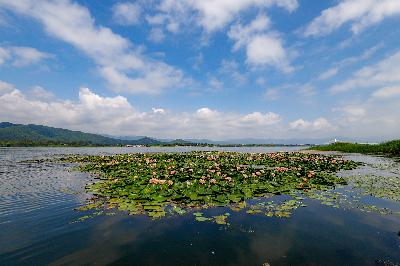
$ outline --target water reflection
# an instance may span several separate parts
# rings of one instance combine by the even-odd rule
[[[400,229],[400,217],[395,215],[384,216],[374,213],[361,212],[357,210],[336,209],[322,205],[313,200],[306,200],[307,208],[297,209],[289,219],[271,218],[261,214],[250,216],[241,211],[235,212],[226,209],[206,210],[206,216],[229,211],[232,215],[228,218],[231,226],[227,227],[209,223],[197,223],[190,213],[184,216],[177,216],[159,220],[152,220],[144,216],[129,216],[123,213],[113,216],[98,216],[80,223],[70,223],[84,214],[72,210],[82,204],[87,196],[83,192],[82,187],[91,179],[86,174],[70,171],[67,165],[48,163],[36,164],[22,161],[45,158],[66,153],[91,154],[107,154],[132,152],[132,148],[123,149],[109,148],[44,148],[16,149],[0,149],[0,265],[38,265],[45,264],[60,265],[105,264],[164,265],[261,265],[266,262],[273,265],[375,265],[375,260],[388,260],[400,264],[400,239],[397,235]],[[389,159],[375,159],[369,156],[359,156],[358,159],[381,163],[381,169],[374,168],[377,174],[386,175],[387,171],[398,173],[398,164]],[[392,207],[399,207],[399,203],[382,200],[376,200],[383,206],[390,203]],[[82,193],[65,193],[65,191],[77,191]]]

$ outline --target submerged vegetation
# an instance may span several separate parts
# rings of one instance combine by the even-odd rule
[[[171,153],[131,154],[107,156],[71,156],[61,159],[67,162],[80,163],[79,170],[92,173],[100,180],[87,186],[87,191],[94,195],[87,205],[80,208],[81,210],[98,209],[104,210],[115,209],[126,211],[130,214],[144,214],[154,218],[159,218],[168,215],[178,214],[182,215],[193,209],[197,211],[194,214],[196,221],[213,221],[218,224],[225,224],[229,213],[210,217],[204,217],[200,210],[218,206],[227,207],[234,211],[242,210],[249,214],[264,214],[270,217],[289,217],[294,209],[305,206],[303,202],[304,196],[322,201],[328,205],[338,205],[331,202],[331,198],[321,196],[321,193],[346,183],[345,179],[338,177],[335,173],[341,170],[349,170],[358,167],[360,163],[349,161],[337,156],[330,156],[295,152],[291,153],[264,153],[260,154],[221,152],[194,152],[190,153]],[[286,195],[280,200],[275,200],[256,202],[263,198],[270,198],[275,195]]]
[[[340,142],[328,145],[322,146],[315,146],[311,148],[312,150],[325,151],[336,151],[352,153],[375,154],[385,154],[389,155],[400,156],[400,140],[394,140],[387,142],[383,143],[374,145],[375,144],[366,144],[348,143],[344,143]]]

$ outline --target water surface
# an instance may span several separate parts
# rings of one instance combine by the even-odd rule
[[[243,212],[233,212],[228,209],[216,208],[205,211],[205,215],[214,215],[230,211],[229,226],[195,222],[192,214],[156,220],[143,216],[130,216],[122,212],[112,216],[100,215],[81,222],[74,222],[86,213],[73,209],[84,204],[87,196],[84,191],[85,184],[93,181],[89,175],[71,170],[71,165],[49,162],[36,163],[30,160],[51,158],[64,154],[80,154],[89,155],[140,152],[184,152],[192,150],[221,150],[251,152],[267,152],[293,150],[298,148],[275,147],[211,148],[196,147],[142,148],[0,148],[0,265],[37,265],[44,264],[61,265],[104,264],[125,265],[260,265],[267,262],[271,265],[385,265],[382,262],[400,263],[400,215],[384,215],[352,209],[335,209],[313,200],[306,200],[307,207],[296,210],[290,218],[270,218],[263,214],[250,216]],[[350,155],[349,158],[369,164],[347,174],[374,174],[379,176],[400,178],[400,163],[394,159],[361,155]],[[362,199],[378,205],[400,211],[400,203],[366,196]],[[287,197],[278,195],[277,199]]]

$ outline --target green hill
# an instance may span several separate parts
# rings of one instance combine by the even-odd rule
[[[7,122],[2,122],[0,125],[0,146],[29,146],[52,145],[65,145],[88,146],[109,146],[132,145],[150,145],[159,144],[162,142],[146,137],[135,140],[122,140],[99,135],[64,129],[30,124],[28,125],[14,124]]]

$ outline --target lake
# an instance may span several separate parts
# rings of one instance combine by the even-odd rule
[[[90,264],[107,265],[272,265],[400,265],[400,214],[400,202],[364,196],[360,199],[379,207],[394,210],[391,214],[381,214],[353,208],[333,208],[311,199],[305,199],[307,207],[296,210],[290,218],[267,217],[263,214],[251,215],[241,212],[233,212],[226,208],[215,208],[204,211],[209,215],[228,211],[232,214],[229,218],[230,226],[196,222],[191,214],[154,220],[145,216],[130,216],[123,212],[118,212],[114,215],[99,215],[83,221],[77,221],[84,214],[74,209],[83,205],[88,197],[84,188],[87,183],[95,181],[90,175],[73,170],[72,165],[46,161],[38,163],[33,160],[51,158],[65,154],[99,155],[139,152],[186,152],[194,150],[209,150],[251,152],[296,151],[299,147],[256,147],[224,148],[196,147],[170,147],[135,148],[0,148],[0,265],[86,265]],[[385,178],[400,178],[400,164],[397,159],[363,155],[344,155],[348,159],[367,163],[358,169],[338,175],[373,175]],[[286,196],[276,196],[277,200]]]

